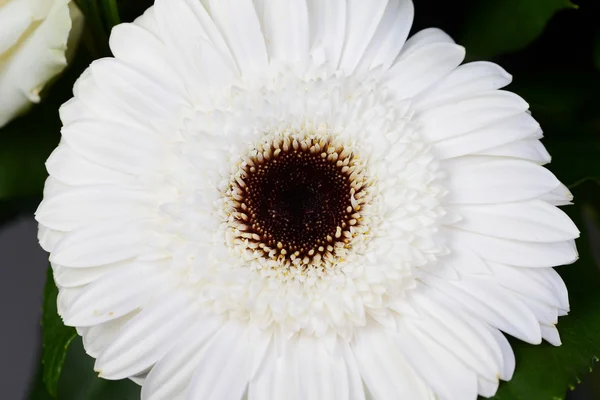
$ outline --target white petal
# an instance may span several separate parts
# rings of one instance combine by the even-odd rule
[[[70,186],[63,183],[59,181],[51,176],[46,179],[44,187],[43,192],[44,198],[56,195],[70,188]]]
[[[116,263],[118,264],[111,264],[97,267],[85,268],[72,268],[54,265],[54,276],[56,284],[62,287],[74,287],[86,285],[96,280],[109,272],[122,267],[122,264]]]
[[[502,68],[496,64],[483,61],[478,61],[461,65],[447,75],[446,77],[433,87],[419,95],[415,100],[414,105],[415,109],[423,109],[451,101],[463,96],[486,91],[496,90],[508,85],[512,80],[512,76]]]
[[[78,327],[77,330],[83,339],[83,345],[86,353],[95,358],[119,335],[123,326],[135,316],[138,311],[135,311],[121,317],[96,325],[88,327]]]
[[[539,199],[547,202],[553,205],[557,206],[568,205],[572,204],[573,196],[569,190],[565,185],[561,183],[558,187],[551,191],[540,196]]]
[[[64,234],[65,233],[53,230],[42,225],[38,225],[38,240],[42,248],[47,252],[52,252],[57,242],[63,237]]]
[[[411,27],[414,15],[414,7],[411,0],[389,0],[385,13],[378,27],[376,32],[364,54],[357,68],[357,72],[363,72],[374,68],[381,67],[384,69],[388,69],[397,57],[405,42]]]
[[[69,309],[63,316],[65,324],[72,326],[89,326],[103,323],[122,316],[141,308],[154,296],[174,286],[169,274],[164,272],[165,264],[153,264],[145,262],[132,262],[131,264],[111,271],[87,286],[71,301]]]
[[[214,399],[242,399],[248,383],[252,379],[254,371],[262,363],[268,346],[271,341],[271,333],[242,323],[231,322],[224,326],[208,347],[198,366],[189,388],[188,400]]]
[[[122,379],[142,372],[153,365],[165,355],[174,346],[178,339],[190,327],[190,323],[198,312],[197,306],[186,292],[172,290],[169,294],[157,299],[153,304],[147,306],[121,329],[121,333],[115,339],[100,355],[96,360],[95,369],[101,377],[108,379]]]
[[[388,0],[373,0],[367,3],[361,0],[347,0],[347,26],[352,28],[346,30],[346,39],[339,65],[339,69],[348,74],[354,71],[364,54],[382,19],[388,2]]]
[[[526,267],[549,267],[570,264],[577,260],[578,256],[576,248],[573,240],[569,240],[556,242],[532,242],[516,240],[503,239],[455,229],[448,233],[453,236],[461,245],[469,248],[484,259],[510,265]]]
[[[323,51],[325,59],[331,67],[337,68],[341,55],[345,41],[346,21],[346,0],[332,0],[328,1],[316,0],[307,0],[310,24],[311,46],[311,52],[314,56]]]
[[[79,119],[94,118],[97,116],[84,105],[82,101],[74,97],[70,99],[66,102],[60,106],[59,111],[60,118],[64,126]]]
[[[163,85],[158,81],[147,76],[117,59],[107,59],[95,60],[89,67],[92,75],[101,90],[109,101],[113,102],[118,108],[131,115],[135,120],[145,122],[166,135],[173,135],[173,126],[177,127],[183,114],[183,110],[189,105],[183,96],[167,85]]]
[[[106,221],[93,224],[78,229],[68,233],[58,242],[50,257],[51,262],[69,267],[93,267],[121,261],[132,258],[140,254],[146,242],[146,230],[144,224],[120,221]]]
[[[539,324],[533,313],[521,302],[513,296],[509,296],[509,291],[499,285],[492,279],[480,276],[467,276],[460,281],[447,282],[429,277],[426,284],[436,288],[446,295],[438,298],[442,301],[452,299],[475,316],[497,328],[528,343],[537,344],[541,343],[541,334]]]
[[[477,395],[477,375],[463,364],[447,349],[427,337],[420,336],[409,323],[400,323],[398,334],[393,336],[395,342],[414,369],[433,390],[439,399],[443,400],[460,399],[475,399]],[[413,399],[422,397],[409,397]]]
[[[203,96],[208,88],[232,84],[238,74],[234,59],[223,37],[206,10],[199,1],[179,0],[159,0],[155,4],[158,24],[169,56],[168,60],[175,61],[173,67],[179,70],[187,84],[191,97],[198,98]]]
[[[507,381],[511,380],[515,370],[516,362],[514,353],[510,344],[503,333],[496,328],[490,327],[489,329],[490,333],[494,336],[498,344],[502,350],[504,362],[504,369],[500,377],[504,380]]]
[[[263,71],[267,68],[269,60],[264,38],[256,12],[251,0],[209,0],[211,15],[223,36],[233,55],[242,74],[243,75],[252,75],[255,73]]]
[[[536,274],[544,269],[532,269],[510,266],[487,261],[494,275],[494,279],[500,284],[521,294],[532,298],[549,305],[558,308],[564,308],[565,306],[562,300],[564,295],[560,292],[557,292],[553,286],[549,284],[541,277]],[[568,308],[568,303],[566,306]]]
[[[478,377],[478,391],[479,395],[486,398],[490,398],[494,396],[498,389],[500,381],[497,379],[493,380],[488,380],[482,377]]]
[[[464,134],[499,122],[507,118],[520,114],[528,109],[529,105],[518,95],[504,91],[489,91],[465,96],[448,103],[444,103],[437,106],[417,111],[414,118],[422,124],[421,132],[429,141],[437,141]]]
[[[446,201],[452,204],[482,204],[512,202],[536,198],[557,188],[560,184],[557,178],[548,170],[531,162],[513,159],[505,159],[489,157],[467,157],[458,159],[446,160],[443,167],[448,171],[449,179],[448,186],[449,192]]]
[[[561,308],[566,311],[570,310],[569,309],[569,302],[568,291],[566,287],[565,283],[561,277],[555,269],[549,268],[542,268],[544,269],[529,270],[525,270],[525,273],[529,274],[533,279],[537,279],[550,288],[552,288],[553,292],[561,302]]]
[[[549,163],[551,159],[550,155],[540,141],[534,137],[533,139],[525,139],[502,145],[497,147],[479,151],[478,154],[494,156],[510,157],[523,159],[531,161],[541,165]]]
[[[267,48],[271,61],[276,60],[287,65],[299,64],[302,68],[308,64],[310,34],[309,29],[308,9],[306,0],[281,0],[279,1],[260,1],[261,7],[257,9],[258,17],[261,23],[263,33]]]
[[[472,250],[465,246],[456,246],[454,242],[452,241],[448,244],[451,249],[451,252],[440,260],[440,264],[444,267],[451,268],[459,272],[460,275],[467,274],[481,274],[488,275],[492,273],[490,268],[483,259]]]
[[[434,150],[440,159],[445,159],[467,155],[475,153],[486,154],[490,151],[495,154],[489,155],[500,155],[498,149],[514,142],[524,138],[534,137],[535,138],[541,137],[541,131],[539,125],[531,115],[525,112],[498,122],[472,131],[461,135],[455,136],[439,141],[434,144]],[[518,157],[519,152],[515,151],[514,153],[506,151],[505,154],[510,157]]]
[[[386,332],[379,327],[373,325],[360,329],[355,332],[354,340],[351,344],[353,352],[356,358],[360,372],[367,387],[374,398],[383,400],[404,399],[433,399],[434,395],[424,382],[414,371],[415,363],[409,363],[397,346],[393,342]],[[429,368],[435,368],[434,364]]]
[[[402,59],[422,47],[435,43],[455,43],[453,39],[448,34],[437,28],[427,28],[416,33],[408,39],[403,47],[401,52],[398,57],[398,59]]]
[[[555,346],[559,346],[562,344],[559,333],[555,326],[554,325],[550,326],[541,325],[542,337],[549,343]]]
[[[152,127],[148,125],[146,120],[138,120],[134,116],[127,113],[126,109],[119,107],[117,103],[113,102],[100,88],[92,75],[90,66],[88,67],[76,81],[73,90],[76,99],[81,102],[83,106],[77,109],[84,109],[86,113],[78,117],[73,114],[77,112],[76,108],[69,114],[76,118],[72,120],[78,120],[83,118],[91,113],[94,118],[100,117],[102,120],[116,122],[140,129],[147,129]],[[71,121],[63,121],[64,124]]]
[[[524,202],[512,203],[477,205],[456,205],[451,208],[463,218],[453,225],[458,228],[494,237],[533,242],[556,242],[574,239],[579,237],[579,230],[567,215],[560,209],[541,200],[529,200]]]
[[[153,34],[159,39],[161,35],[156,18],[155,7],[156,6],[152,5],[140,16],[134,20],[135,24],[145,29]]]
[[[151,74],[153,79],[160,81],[162,85],[167,85],[172,89],[181,93],[185,93],[184,85],[170,61],[165,45],[152,33],[138,24],[128,23],[123,23],[116,26],[112,29],[109,43],[112,52],[117,59],[124,62],[136,69],[145,71],[147,73]]]
[[[552,326],[558,323],[558,309],[543,302],[541,302],[529,296],[518,293],[517,292],[516,297],[532,311],[540,325]]]
[[[63,127],[62,132],[64,141],[79,154],[91,162],[107,168],[128,174],[144,174],[157,168],[163,160],[165,143],[150,131],[122,125],[103,120],[93,120],[80,120]]]
[[[400,58],[392,67],[389,72],[391,77],[388,85],[398,99],[412,98],[433,85],[458,66],[463,60],[465,55],[465,51],[463,47],[452,43],[433,43],[429,45],[420,47],[404,57]]]
[[[141,400],[169,400],[185,396],[185,392],[203,356],[206,347],[224,324],[221,319],[205,317],[191,327],[187,333],[180,338],[178,344],[152,368],[142,388]]]
[[[96,164],[81,156],[64,141],[55,149],[46,162],[46,167],[50,175],[66,185],[79,185],[102,184],[112,183],[113,184],[124,185],[133,181],[134,176],[122,172]]]
[[[265,357],[261,370],[254,381],[250,382],[248,389],[248,400],[276,400],[284,398],[291,400],[301,400],[295,359],[296,355],[295,348],[297,344],[297,337],[282,339],[277,343],[273,341]]]
[[[46,197],[36,211],[36,220],[50,228],[62,231],[69,231],[99,221],[117,218],[140,219],[154,215],[149,211],[157,208],[155,201],[150,194],[137,190],[123,189],[112,186],[95,185],[93,186],[81,186],[63,191],[55,196]]]
[[[501,351],[497,344],[484,328],[475,329],[473,325],[480,325],[481,321],[473,320],[471,316],[465,315],[432,299],[427,292],[428,288],[422,287],[421,290],[415,290],[411,295],[411,299],[416,308],[421,312],[421,318],[411,319],[411,324],[421,335],[429,337],[446,348],[469,367],[480,375],[490,380],[496,379],[502,369],[503,363]]]

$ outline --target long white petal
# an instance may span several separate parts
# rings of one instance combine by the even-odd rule
[[[168,289],[172,289],[175,285],[169,274],[164,272],[165,265],[135,262],[108,273],[84,288],[82,292],[72,300],[68,311],[63,317],[66,324],[72,326],[89,326],[99,324],[125,315],[144,306],[152,297]]]
[[[177,338],[184,334],[186,329],[190,329],[189,320],[199,311],[191,296],[186,293],[171,291],[169,294],[155,299],[155,302],[147,306],[121,329],[120,333],[111,344],[106,347],[96,360],[95,369],[103,377],[107,379],[121,379],[141,373],[161,359],[175,344]]]
[[[578,254],[573,240],[560,241],[556,242],[530,242],[526,241],[505,239],[488,236],[457,229],[453,229],[449,234],[458,242],[463,246],[467,247],[485,259],[505,264],[526,267],[549,267],[570,264],[577,260]]]
[[[450,43],[434,43],[429,45],[420,47],[395,63],[389,72],[390,76],[390,81],[388,85],[398,99],[412,98],[437,82],[460,64],[464,58],[465,54],[465,49],[461,46]]]
[[[493,63],[482,61],[478,61],[461,65],[451,72],[442,80],[437,84],[417,97],[414,102],[415,109],[423,109],[455,100],[466,95],[499,89],[508,85],[512,80],[512,76],[499,66]]]
[[[253,326],[248,327],[244,324],[236,322],[230,322],[222,328],[219,334],[208,347],[199,364],[189,388],[188,400],[212,399],[242,399],[248,383],[252,379],[254,371],[263,361],[267,348],[271,341],[271,333],[262,331]]]
[[[449,194],[446,200],[451,204],[480,204],[501,203],[534,199],[557,188],[560,184],[557,178],[547,169],[530,162],[514,159],[506,159],[490,157],[471,157],[457,159],[445,160],[445,167],[449,176],[448,184]]]
[[[580,232],[570,218],[560,209],[541,200],[529,200],[524,202],[480,205],[456,205],[451,208],[463,218],[453,225],[458,228],[490,236],[507,239],[520,240],[532,242],[556,242],[578,238]]]
[[[125,185],[132,182],[134,178],[133,176],[116,170],[99,165],[81,156],[64,141],[60,146],[55,149],[46,162],[46,167],[50,175],[65,184],[70,185],[112,184]]]
[[[292,65],[296,64],[304,67],[308,64],[309,50],[310,30],[308,9],[306,0],[282,0],[280,1],[266,1],[260,2],[262,6],[258,17],[260,21],[264,35],[267,48],[271,61],[275,60],[288,65]]]
[[[260,71],[264,71],[268,65],[269,61],[268,54],[264,38],[256,12],[255,8],[251,0],[210,0],[210,11],[212,17],[224,38],[236,61],[242,75],[252,75]]]
[[[185,392],[203,356],[206,348],[214,337],[224,325],[224,321],[218,318],[203,317],[199,322],[192,325],[186,334],[181,337],[173,349],[152,368],[142,388],[141,400],[168,400],[185,396]]]
[[[319,53],[323,53],[324,60],[333,68],[337,68],[341,56],[345,41],[346,28],[347,4],[346,0],[332,0],[328,1],[316,0],[307,0],[310,28],[310,43],[311,53],[314,58],[318,58]]]
[[[201,100],[208,90],[212,88],[230,85],[235,82],[238,72],[235,62],[225,41],[207,12],[199,1],[177,0],[158,0],[155,5],[157,13],[157,23],[160,29],[161,35],[165,43],[165,50],[169,55],[168,59],[179,72],[187,84],[190,97]],[[210,58],[211,62],[204,62]]]
[[[357,74],[374,68],[381,67],[386,70],[390,67],[398,55],[405,42],[411,27],[414,16],[414,7],[411,0],[389,0],[385,13],[377,29],[356,70]]]
[[[150,211],[158,206],[150,195],[141,191],[101,185],[81,186],[64,191],[57,195],[44,199],[36,211],[36,220],[48,227],[62,231],[69,231],[91,223],[109,219],[124,218],[141,219],[151,217]]]
[[[427,337],[419,336],[409,322],[399,324],[399,333],[393,336],[394,341],[415,370],[421,377],[435,392],[438,398],[446,400],[457,399],[475,399],[477,395],[477,376],[475,372],[467,368],[446,348]]]
[[[346,26],[352,29],[346,29],[346,39],[339,65],[339,69],[348,74],[354,71],[363,56],[365,51],[377,29],[385,12],[388,0],[374,0],[367,3],[361,0],[347,0],[347,21]]]
[[[70,267],[93,267],[117,262],[136,257],[142,250],[146,242],[147,234],[144,224],[122,221],[104,221],[82,227],[66,234],[57,244],[50,257],[50,262]]]
[[[62,132],[64,141],[79,154],[91,162],[113,170],[127,174],[141,175],[159,167],[165,156],[164,149],[165,142],[153,134],[151,131],[96,119],[80,120],[63,127]]]
[[[422,125],[422,133],[429,141],[437,141],[464,134],[500,122],[505,119],[518,115],[527,110],[529,106],[522,98],[512,93],[504,91],[487,91],[489,92],[476,93],[460,98],[455,101],[441,104],[435,107],[417,111],[415,117]]]
[[[550,155],[538,138],[529,138],[517,141],[492,148],[487,149],[477,152],[478,154],[495,156],[518,158],[531,161],[541,165],[549,163],[551,159]]]
[[[413,368],[418,369],[413,363],[407,362],[407,359],[393,342],[389,334],[373,325],[357,330],[354,340],[351,344],[352,350],[357,360],[359,369],[365,383],[371,394],[377,399],[388,400],[404,398],[411,399],[433,399],[434,395],[421,378],[426,378],[422,375],[418,376]],[[434,364],[430,368],[437,368]]]
[[[493,155],[501,155],[500,150],[506,145],[511,146],[513,142],[531,138],[538,139],[541,135],[541,130],[538,123],[530,114],[524,112],[515,116],[507,118],[494,124],[490,125],[456,136],[450,137],[434,143],[434,150],[440,159],[445,159],[468,155],[473,153]],[[507,152],[506,155],[513,157],[517,155]]]

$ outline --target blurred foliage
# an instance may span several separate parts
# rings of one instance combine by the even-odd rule
[[[77,334],[75,328],[65,326],[57,312],[57,302],[58,290],[53,279],[52,269],[48,267],[46,286],[45,284],[42,324],[43,330],[43,354],[42,359],[43,371],[42,375],[45,386],[50,395],[57,398],[57,390],[59,381],[69,345]]]
[[[117,0],[75,0],[84,15],[86,19],[86,29],[83,38],[84,44],[89,52],[96,58],[110,55],[108,40],[112,27],[121,22]]]
[[[567,8],[572,8],[576,6],[568,0],[487,0],[473,3],[468,13],[461,39],[461,44],[467,48],[468,54],[478,59],[490,58],[502,54],[519,50],[525,47],[541,34],[550,18],[558,11]]]
[[[110,381],[98,378],[94,368],[94,360],[85,353],[82,343],[81,338],[77,337],[72,341],[63,366],[63,371],[58,382],[58,394],[55,398],[49,394],[42,378],[42,370],[41,366],[31,391],[27,400],[140,400],[140,390],[138,385],[129,380],[117,381]]]
[[[517,368],[513,381],[501,385],[496,399],[562,399],[566,391],[583,378],[600,352],[600,323],[599,272],[591,253],[599,247],[599,234],[592,222],[600,213],[600,46],[600,8],[596,0],[484,0],[414,0],[416,11],[413,33],[430,25],[442,28],[466,47],[470,59],[491,59],[506,68],[515,78],[509,89],[521,95],[530,103],[532,113],[541,124],[546,137],[544,143],[554,158],[549,168],[574,191],[576,206],[566,208],[583,232],[578,242],[581,258],[575,265],[558,268],[568,285],[571,297],[572,313],[560,320],[559,327],[564,345],[558,349],[546,344],[535,347],[512,339],[517,359]],[[31,211],[35,202],[41,197],[45,176],[44,162],[61,137],[57,108],[71,96],[72,83],[92,59],[109,55],[108,39],[111,27],[120,21],[132,21],[152,4],[150,0],[76,0],[87,18],[87,31],[84,42],[75,61],[68,70],[45,94],[43,101],[27,115],[14,121],[0,131],[0,221],[4,221],[23,211]],[[60,380],[56,362],[44,362],[49,371],[41,373],[29,399],[45,400],[51,397],[44,384],[44,374],[52,392],[57,387],[60,400],[139,399],[139,387],[130,381],[110,382],[98,379],[93,371],[93,360],[84,353],[80,339],[75,339],[67,352],[66,330],[55,344],[46,343],[46,350],[54,345],[54,360],[59,361],[67,353]],[[591,377],[587,389],[600,399],[600,388]],[[45,320],[45,335],[48,340],[50,321]],[[56,312],[46,305],[45,312]]]

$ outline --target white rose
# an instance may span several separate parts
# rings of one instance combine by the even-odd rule
[[[67,47],[73,47],[80,37],[83,19],[80,11],[71,0],[0,0],[0,128],[13,118],[26,111],[32,104],[40,101],[39,94],[47,82],[60,73],[67,64]]]

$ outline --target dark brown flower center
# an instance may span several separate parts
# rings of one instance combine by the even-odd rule
[[[249,242],[251,247],[274,259],[286,259],[306,264],[315,258],[326,257],[338,246],[344,246],[352,237],[351,227],[357,224],[360,217],[355,199],[362,187],[353,182],[357,175],[357,166],[353,164],[353,154],[342,154],[343,160],[333,147],[309,146],[289,146],[275,150],[247,160],[242,173],[235,182],[236,204],[234,216],[242,227],[240,238]]]

